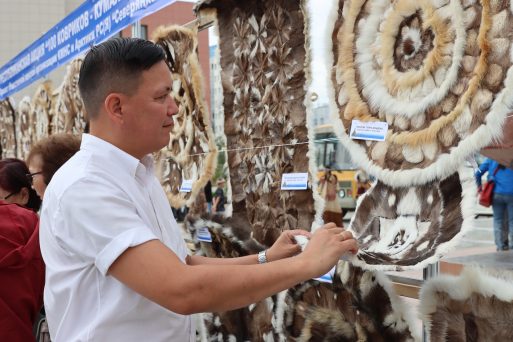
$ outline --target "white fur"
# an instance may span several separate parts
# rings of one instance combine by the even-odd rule
[[[275,330],[278,334],[279,337],[279,341],[284,342],[287,340],[286,335],[283,329],[285,323],[284,320],[285,312],[287,308],[287,305],[285,300],[287,295],[287,290],[280,292],[277,295],[276,311],[274,317],[276,317],[273,323]]]
[[[388,199],[388,202],[389,206],[393,206],[395,204],[396,200],[396,196],[395,194],[391,194]]]
[[[420,301],[419,310],[419,316],[427,327],[431,327],[431,315],[436,312],[437,306],[436,295],[441,292],[445,293],[452,299],[461,301],[467,299],[474,293],[478,293],[486,297],[495,297],[500,300],[506,302],[513,302],[513,286],[510,280],[501,279],[489,275],[484,271],[474,267],[465,267],[459,276],[445,275],[441,275],[429,280],[422,286],[419,297]],[[430,340],[429,333],[431,329],[426,329],[428,335],[426,340]]]
[[[369,270],[395,271],[399,270],[420,269],[437,261],[456,246],[459,242],[470,230],[474,228],[475,195],[477,190],[473,175],[473,171],[465,167],[461,167],[458,172],[461,181],[462,191],[462,197],[461,210],[463,221],[460,231],[450,240],[438,246],[436,252],[433,256],[427,258],[415,265],[405,266],[397,266],[388,264],[372,265],[367,264],[363,261],[353,256],[350,260],[356,266]],[[352,232],[354,236],[358,236],[352,228],[356,215],[353,215],[348,230]],[[419,236],[425,235],[424,225],[419,225]],[[365,194],[359,197],[359,204],[365,197],[369,195],[370,191],[367,191]],[[400,257],[401,253],[395,256]]]
[[[412,216],[419,215],[421,210],[421,203],[415,191],[415,188],[410,188],[405,196],[401,198],[399,202],[397,207],[397,211],[398,215],[405,215]]]
[[[383,19],[384,6],[387,3],[383,1],[377,1],[373,4],[372,11],[365,27],[357,39],[356,46],[357,53],[356,58],[359,73],[363,86],[362,93],[366,98],[371,108],[375,111],[383,110],[387,113],[412,117],[421,113],[431,106],[441,101],[447,94],[452,86],[456,83],[457,79],[459,66],[464,53],[466,38],[465,25],[464,27],[461,5],[459,1],[452,0],[448,9],[443,10],[452,13],[453,26],[456,32],[456,38],[454,44],[451,66],[447,72],[445,79],[439,87],[434,88],[435,82],[430,76],[426,80],[427,84],[424,88],[425,97],[421,98],[417,98],[413,103],[409,97],[408,100],[402,101],[390,95],[378,71],[374,69],[373,62],[373,55],[374,53],[370,47],[375,38],[379,21]]]

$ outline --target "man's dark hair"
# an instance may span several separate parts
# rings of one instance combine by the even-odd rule
[[[114,38],[92,47],[85,57],[80,70],[79,81],[79,87],[86,111],[89,117],[94,119],[99,109],[107,95],[112,92],[118,92],[131,95],[136,91],[142,72],[149,69],[159,62],[165,60],[165,53],[161,47],[147,40],[135,38]]]

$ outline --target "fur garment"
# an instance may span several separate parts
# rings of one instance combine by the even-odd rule
[[[81,58],[77,58],[70,62],[66,68],[66,74],[63,81],[59,87],[58,94],[54,107],[55,114],[51,124],[52,133],[67,133],[80,134],[84,131],[87,121],[84,104],[79,92],[78,83],[80,69],[83,59]]]
[[[513,105],[513,76],[509,37],[513,29],[513,14],[508,1],[466,1],[404,0],[348,1],[340,0],[330,19],[326,36],[327,49],[332,51],[332,90],[330,96],[335,131],[350,151],[353,161],[387,185],[400,186],[424,185],[432,181],[444,179],[455,172],[468,156],[501,137],[503,121]],[[347,137],[353,119],[364,121],[384,121],[388,123],[388,133],[385,142],[352,140]]]
[[[513,341],[513,331],[510,326],[513,319],[513,288],[511,271],[502,271],[508,273],[501,276],[493,275],[487,270],[470,267],[466,267],[459,276],[441,275],[427,281],[421,289],[420,298],[420,313],[427,332],[427,340],[432,342],[453,341]]]
[[[9,98],[0,101],[0,149],[1,147],[0,159],[16,156],[16,143],[15,120],[15,116],[13,107]]]
[[[179,108],[179,112],[173,116],[174,124],[169,145],[157,154],[157,162],[161,180],[172,207],[179,208],[185,205],[190,206],[194,201],[196,196],[202,189],[215,172],[217,152],[208,107],[205,102],[203,90],[203,79],[197,53],[198,46],[197,31],[178,26],[159,27],[154,34],[154,41],[166,51],[167,61],[170,66],[173,82],[172,95]],[[180,188],[184,180],[193,180],[191,192],[180,192]]]
[[[227,141],[228,153],[229,176],[232,192],[233,212],[246,217],[251,225],[255,239],[266,245],[271,245],[283,230],[298,228],[310,229],[314,218],[314,202],[311,188],[305,191],[280,191],[282,173],[309,172],[308,133],[306,126],[305,87],[305,67],[306,54],[302,2],[295,0],[261,0],[241,1],[229,0],[225,1],[203,1],[196,5],[196,12],[201,16],[214,12],[220,39],[220,61],[223,86],[224,131]]]

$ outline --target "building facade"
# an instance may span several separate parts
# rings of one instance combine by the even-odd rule
[[[0,51],[0,68],[7,63],[27,47],[39,38],[82,4],[84,0],[15,0],[0,0],[0,43],[2,47]],[[172,4],[142,19],[141,24],[143,28],[143,32],[150,40],[154,29],[159,26],[175,24],[182,25],[190,22],[195,19],[192,9],[193,3],[186,1],[177,1]],[[66,66],[62,66],[10,97],[17,103],[25,96],[32,97],[37,86],[46,80],[52,81],[54,90],[61,84],[66,70]],[[208,31],[199,32],[199,57],[204,76],[206,102],[210,105],[210,96],[207,86],[210,82],[209,61]],[[131,36],[132,28],[128,26],[117,35]]]

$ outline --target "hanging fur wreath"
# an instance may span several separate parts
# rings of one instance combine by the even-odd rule
[[[412,0],[340,1],[330,21],[330,37],[333,49],[333,67],[332,71],[334,120],[337,133],[348,147],[354,161],[381,181],[392,186],[408,186],[425,184],[436,179],[442,179],[455,172],[467,157],[501,136],[503,121],[513,105],[513,75],[509,36],[513,29],[512,23],[513,16],[509,1]],[[349,140],[347,134],[354,119],[364,121],[386,121],[389,126],[385,142]]]
[[[208,181],[212,178],[216,165],[217,150],[211,124],[207,105],[205,103],[203,91],[203,80],[197,54],[198,45],[197,38],[197,32],[180,26],[159,27],[154,34],[154,41],[166,50],[167,60],[170,67],[173,81],[172,95],[179,108],[179,113],[173,116],[174,124],[169,145],[158,153],[157,157],[158,169],[161,174],[161,180],[171,205],[176,208],[186,205],[190,206]],[[193,186],[191,192],[179,192],[183,180],[193,180]]]
[[[0,101],[0,134],[1,158],[12,157],[16,157],[16,140],[15,131],[14,110],[9,98]]]
[[[79,92],[78,83],[80,70],[83,60],[82,58],[77,58],[68,64],[66,70],[66,74],[62,83],[59,88],[58,96],[54,106],[55,114],[52,121],[52,133],[59,133],[63,132],[67,133],[80,134],[84,132],[87,121],[84,104]]]

